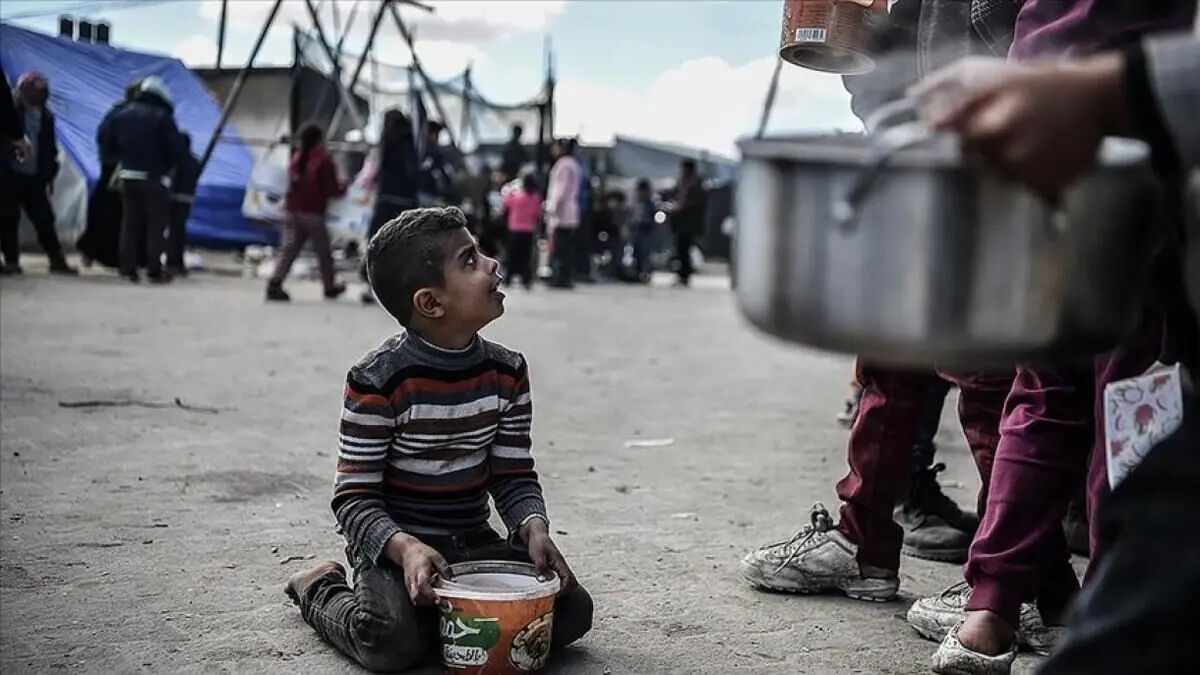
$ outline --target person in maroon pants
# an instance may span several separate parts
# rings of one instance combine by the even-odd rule
[[[823,506],[813,507],[809,522],[792,538],[753,550],[742,559],[742,575],[756,587],[795,593],[841,592],[855,599],[881,601],[895,598],[899,587],[898,575],[904,532],[894,518],[894,508],[907,492],[914,445],[918,442],[933,383],[941,376],[960,388],[959,418],[982,480],[979,505],[985,504],[1003,404],[1013,381],[1013,371],[962,373],[899,370],[861,362],[856,366],[856,379],[864,392],[847,447],[849,474],[836,485],[843,503],[837,523]],[[889,23],[876,46],[881,55],[896,48],[902,54],[879,57],[873,74],[844,78],[856,114],[864,119],[881,104],[903,95],[903,87],[918,80],[920,66],[931,69],[971,53],[995,53],[993,46],[960,27],[969,24],[968,3],[937,3],[936,9],[919,0],[901,0],[893,8]],[[919,45],[919,58],[914,58],[913,45]]]
[[[1009,673],[1018,645],[1025,644],[1040,653],[1049,653],[1060,634],[1067,606],[1079,590],[1061,525],[1074,485],[1086,477],[1088,511],[1093,514],[1109,492],[1104,464],[1101,395],[1106,384],[1143,373],[1158,360],[1192,359],[1163,335],[1182,341],[1173,327],[1193,329],[1182,293],[1181,261],[1170,256],[1178,250],[1168,246],[1155,264],[1154,296],[1138,333],[1118,349],[1089,363],[1020,368],[1006,406],[986,510],[964,571],[965,581],[934,597],[917,601],[909,612],[909,621],[921,635],[941,642],[933,660],[935,673]],[[1195,0],[1153,3],[1082,0],[1054,3],[1032,0],[1022,3],[1010,55],[1015,60],[1084,53],[1128,43],[1148,32],[1189,26],[1196,7]],[[1037,599],[1041,627],[1028,631],[1022,605]],[[1092,517],[1092,568],[1103,559]],[[1183,332],[1182,343],[1196,343]]]
[[[289,169],[290,184],[286,198],[287,219],[283,228],[280,254],[266,288],[266,300],[277,302],[288,302],[291,296],[283,289],[283,283],[306,241],[311,241],[316,254],[326,299],[336,299],[345,292],[346,286],[336,279],[326,215],[329,201],[346,193],[347,186],[338,176],[337,169],[325,148],[324,133],[319,127],[311,125],[303,129],[300,136],[300,147],[293,155]]]

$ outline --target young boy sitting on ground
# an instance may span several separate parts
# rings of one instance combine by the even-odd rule
[[[459,208],[416,208],[383,225],[367,246],[366,263],[371,286],[380,304],[406,329],[366,355],[347,374],[332,508],[347,543],[347,557],[355,569],[354,588],[349,587],[344,566],[330,560],[290,577],[286,590],[309,625],[324,639],[370,671],[399,672],[437,659],[439,621],[432,585],[436,576],[449,576],[448,564],[469,560],[519,560],[556,573],[564,585],[556,601],[551,644],[554,650],[572,643],[591,630],[593,606],[549,535],[545,503],[530,451],[532,409],[525,357],[480,337],[478,332],[505,312],[497,261],[481,254]],[[489,494],[508,531],[507,541],[489,527]]]

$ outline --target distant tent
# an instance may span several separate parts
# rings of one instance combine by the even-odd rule
[[[14,80],[24,72],[36,70],[46,75],[50,83],[50,106],[57,117],[58,140],[66,159],[64,174],[76,173],[85,181],[88,193],[96,188],[100,172],[94,132],[103,115],[122,97],[126,84],[153,75],[163,80],[174,102],[176,119],[181,129],[191,135],[195,154],[200,155],[219,118],[220,109],[202,82],[177,59],[55,37],[0,23],[0,61],[6,74]],[[242,215],[243,195],[254,161],[251,151],[241,142],[227,140],[236,132],[227,128],[200,180],[189,224],[189,240],[196,244],[219,247],[237,247],[272,240],[272,233],[252,226]],[[60,233],[77,235],[86,217],[86,207],[81,210],[76,195],[61,195],[56,191]]]

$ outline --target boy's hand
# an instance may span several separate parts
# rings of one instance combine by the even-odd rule
[[[550,538],[546,521],[540,518],[532,518],[521,528],[521,537],[526,544],[531,561],[540,573],[552,571],[557,575],[561,583],[560,593],[565,592],[575,587],[576,581],[573,573],[555,544]]]
[[[447,579],[451,578],[452,574],[448,564],[442,555],[432,548],[412,536],[401,533],[393,536],[387,543],[385,554],[389,560],[403,569],[406,588],[414,604],[419,605],[435,604],[437,600],[432,584],[435,577],[439,575]]]

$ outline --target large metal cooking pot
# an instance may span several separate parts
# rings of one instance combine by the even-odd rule
[[[746,140],[740,144],[742,159],[737,202],[736,297],[743,313],[754,325],[772,335],[798,343],[900,365],[984,366],[1077,357],[1110,349],[1134,327],[1141,311],[1149,261],[1159,242],[1155,190],[1147,168],[1149,149],[1137,140],[1107,139],[1093,169],[1052,202],[963,161],[954,135],[932,132],[917,121],[872,134]]]

